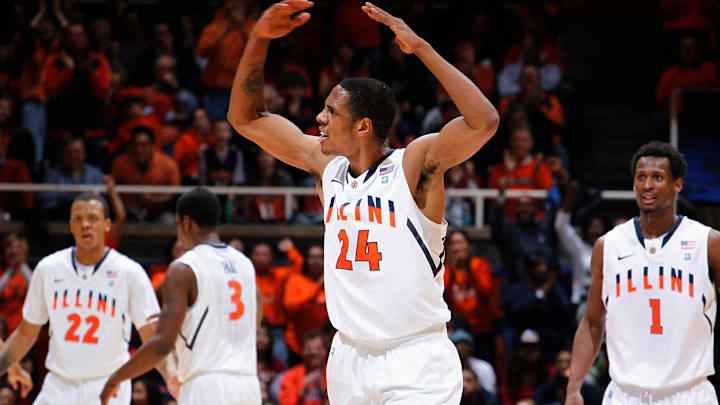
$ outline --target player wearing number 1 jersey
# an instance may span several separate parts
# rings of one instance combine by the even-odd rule
[[[182,384],[178,399],[179,405],[259,405],[261,400],[256,361],[256,329],[260,319],[258,297],[256,292],[254,267],[248,258],[233,248],[220,242],[217,232],[221,210],[218,198],[205,188],[196,188],[181,196],[177,203],[176,214],[178,238],[189,250],[170,265],[162,286],[163,306],[158,327],[154,336],[143,345],[129,361],[110,376],[101,396],[103,405],[107,403],[121,382],[141,375],[175,349],[178,356],[178,377]]]
[[[134,324],[143,340],[151,336],[155,328],[153,317],[160,311],[149,277],[138,263],[110,248],[104,247],[104,237],[110,226],[107,203],[102,197],[92,194],[82,194],[73,201],[70,214],[70,230],[75,240],[75,246],[51,254],[38,263],[32,277],[23,309],[23,319],[0,351],[0,373],[4,372],[9,364],[23,357],[34,343],[43,325],[50,322],[50,344],[46,362],[48,373],[39,394],[34,403],[38,405],[74,405],[95,404],[103,385],[112,371],[127,360],[131,329]],[[126,405],[130,403],[131,388],[129,383],[121,386],[111,404]],[[158,369],[172,388],[172,380],[175,375],[174,366],[163,363]]]
[[[462,388],[462,372],[457,352],[447,337],[444,326],[451,315],[443,299],[443,242],[447,224],[442,218],[445,205],[443,178],[445,171],[469,158],[490,139],[498,125],[498,113],[473,82],[446,61],[400,19],[369,3],[361,7],[368,17],[390,27],[402,52],[415,54],[435,76],[448,93],[463,116],[448,123],[440,132],[419,137],[404,150],[390,150],[386,141],[395,116],[396,104],[391,88],[378,80],[361,78],[344,80],[332,90],[317,118],[321,137],[307,136],[285,118],[264,111],[262,88],[264,64],[270,40],[284,36],[311,18],[307,11],[314,3],[303,0],[288,0],[272,6],[263,13],[250,37],[238,68],[232,92],[228,118],[238,132],[281,160],[312,174],[325,211],[325,284],[328,313],[332,323],[338,330],[331,347],[326,374],[329,399],[333,405],[354,404],[459,404]]]
[[[583,401],[579,391],[585,376],[599,350],[606,332],[611,381],[603,400],[604,405],[625,405],[650,403],[658,405],[717,405],[716,392],[706,377],[713,374],[713,332],[716,316],[716,283],[720,278],[720,233],[700,223],[675,213],[675,198],[682,188],[686,165],[682,155],[667,143],[651,142],[640,148],[632,160],[633,185],[640,216],[616,227],[595,243],[591,263],[592,281],[586,313],[579,326],[575,338],[567,394],[566,405],[581,405]]]

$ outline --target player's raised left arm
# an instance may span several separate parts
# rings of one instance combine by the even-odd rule
[[[155,332],[140,348],[129,361],[112,374],[106,383],[101,395],[102,404],[106,405],[110,398],[114,395],[122,381],[134,378],[143,374],[165,359],[172,351],[180,331],[188,306],[188,298],[190,294],[196,287],[197,282],[191,269],[185,264],[176,261],[170,264],[165,280],[162,285],[163,306]]]
[[[713,229],[711,229],[708,236],[708,244],[707,248],[708,252],[708,262],[710,269],[712,278],[716,286],[720,286],[720,231]],[[720,291],[720,288],[717,289]]]
[[[396,34],[396,41],[404,53],[416,55],[433,74],[448,93],[462,115],[445,125],[439,134],[432,134],[433,144],[427,149],[426,162],[433,162],[443,171],[466,160],[475,154],[496,132],[499,122],[499,115],[494,107],[473,82],[436,52],[431,45],[421,38],[401,19],[394,16],[367,1],[362,9],[371,18],[389,27]]]

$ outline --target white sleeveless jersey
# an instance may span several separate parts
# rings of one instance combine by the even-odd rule
[[[441,326],[450,319],[450,313],[443,299],[444,245],[447,223],[437,224],[426,218],[416,205],[407,183],[402,165],[404,149],[392,151],[366,172],[354,179],[349,172],[349,161],[344,157],[337,157],[330,162],[324,171],[322,180],[325,216],[325,283],[328,314],[333,326],[350,338],[363,343],[389,342],[414,336],[428,329]]]
[[[178,375],[181,382],[185,382],[200,374],[208,372],[220,372],[235,373],[253,376],[257,374],[256,357],[256,291],[254,266],[246,256],[225,244],[219,245],[199,244],[178,259],[191,268],[196,277],[198,291],[197,298],[186,314],[176,346],[176,352],[179,358]]]
[[[616,227],[605,235],[603,262],[603,299],[607,310],[606,321],[607,346],[610,366],[610,376],[617,384],[638,387],[646,390],[679,387],[714,373],[713,358],[713,330],[716,314],[716,294],[709,275],[707,243],[710,228],[696,221],[680,216],[674,228],[661,239],[648,240],[644,239],[636,218]]]
[[[150,281],[144,269],[136,262],[112,249],[108,249],[102,260],[94,266],[93,273],[84,280],[77,272],[74,258],[75,248],[68,248],[54,253],[41,260],[33,273],[23,309],[23,318],[32,324],[41,325],[50,322],[50,343],[46,363],[47,368],[62,377],[73,379],[89,379],[108,376],[129,359],[128,346],[131,336],[131,323],[140,328],[151,322],[150,317],[159,314],[160,309]]]

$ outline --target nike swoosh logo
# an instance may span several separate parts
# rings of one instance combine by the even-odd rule
[[[64,281],[64,279],[54,279],[54,282],[57,283]]]
[[[633,254],[629,254],[631,255],[621,256],[623,257],[619,256],[618,257],[618,261],[622,260],[628,257],[633,256]]]

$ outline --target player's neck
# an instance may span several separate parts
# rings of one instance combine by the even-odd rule
[[[218,245],[222,243],[216,231],[212,231],[210,232],[198,233],[193,241],[194,245],[203,244]]]
[[[347,156],[350,164],[350,173],[354,178],[368,170],[380,160],[390,149],[387,145],[373,140],[365,144],[359,149],[357,154],[351,156]]]
[[[652,213],[640,213],[639,224],[644,237],[650,239],[659,237],[669,232],[674,226],[678,219],[673,206],[664,211]]]
[[[87,265],[95,265],[102,259],[106,252],[108,248],[101,244],[98,247],[87,250],[80,247],[76,247],[75,254],[75,258],[80,264]]]

